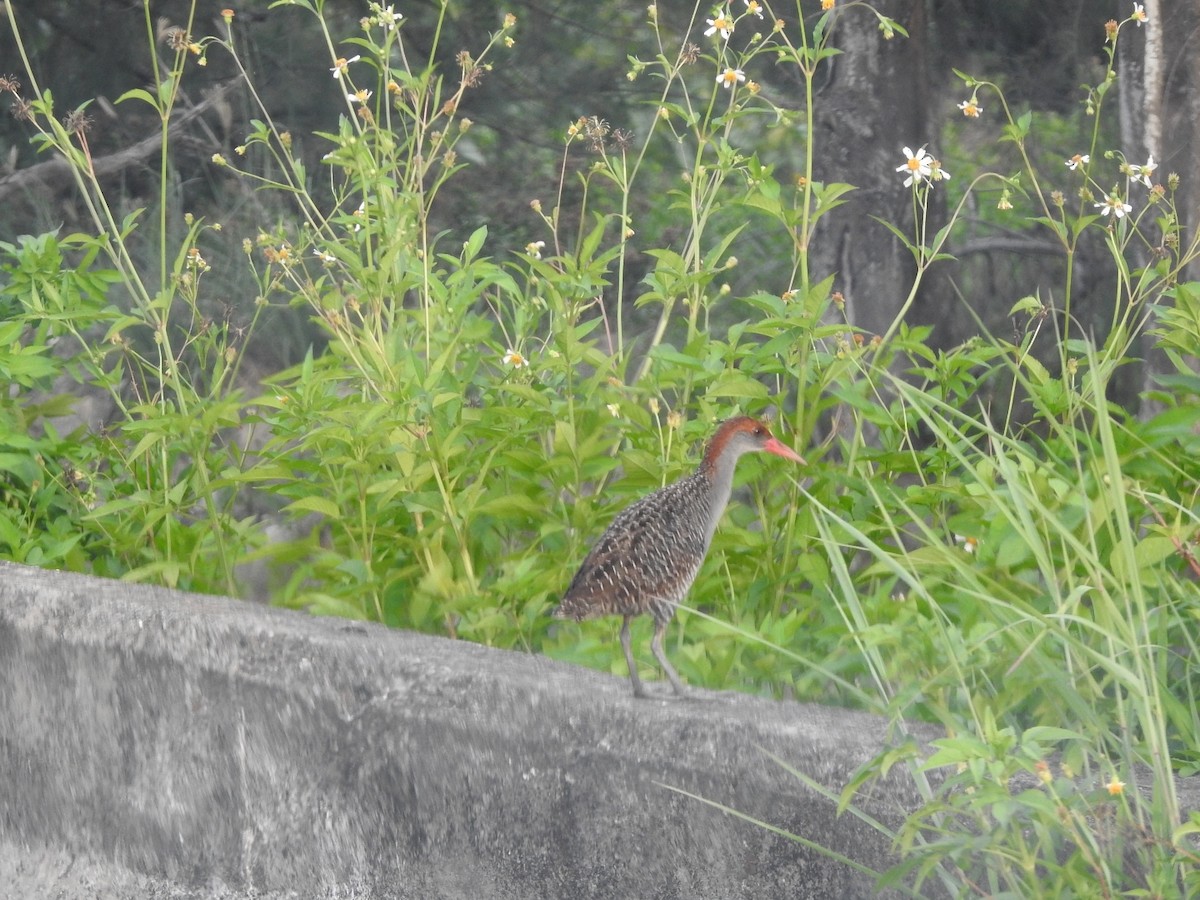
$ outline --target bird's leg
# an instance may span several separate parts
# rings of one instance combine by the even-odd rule
[[[652,652],[659,662],[677,694],[682,695],[686,694],[686,689],[668,660],[663,648],[662,643],[669,620],[664,621],[656,619],[654,632],[651,643]]]
[[[625,616],[620,633],[620,642],[626,659],[630,677],[632,683],[634,696],[640,698],[646,698],[647,696],[637,672],[637,666],[631,650],[630,639],[630,630],[631,616]]]

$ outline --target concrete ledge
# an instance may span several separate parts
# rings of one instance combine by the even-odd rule
[[[842,816],[762,755],[765,748],[835,790],[885,743],[884,722],[864,714],[706,692],[692,700],[635,701],[626,681],[528,655],[242,603],[0,563],[0,881],[30,896],[81,897],[598,898],[871,897],[873,881],[844,865],[660,786],[673,785],[763,819],[878,869],[889,865],[887,843],[851,815]],[[899,779],[871,811],[892,820],[915,799]]]

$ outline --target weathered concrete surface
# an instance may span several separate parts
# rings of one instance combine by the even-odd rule
[[[763,747],[835,790],[886,742],[883,722],[869,715],[706,692],[695,699],[636,701],[626,681],[537,657],[230,601],[0,563],[0,885],[15,885],[16,896],[201,898],[559,898],[873,897],[872,880],[813,851],[663,787],[668,784],[721,802],[877,868],[888,865],[886,842],[852,816],[837,817],[829,804],[769,761]],[[885,817],[915,801],[898,780],[871,810]]]

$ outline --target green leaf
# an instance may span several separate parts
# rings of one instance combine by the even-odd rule
[[[1022,742],[1029,741],[1050,742],[1055,743],[1070,740],[1086,740],[1086,736],[1076,731],[1055,726],[1034,726],[1022,732]]]
[[[22,540],[21,533],[13,521],[9,517],[12,513],[7,510],[0,509],[0,546],[6,546],[12,551],[17,550],[21,544]]]
[[[463,255],[463,260],[469,260],[477,257],[482,249],[488,233],[488,227],[485,225],[476,229],[471,235],[464,246]]]
[[[765,399],[769,397],[769,392],[766,386],[760,382],[735,369],[727,369],[716,378],[707,388],[705,396],[711,398],[753,399]]]
[[[300,513],[313,512],[320,514],[328,518],[337,519],[341,517],[341,511],[337,504],[327,498],[318,496],[305,496],[283,507],[283,511]]]
[[[919,256],[919,249],[900,228],[888,221],[872,215],[871,218],[892,232],[914,256]]]
[[[704,361],[692,355],[681,352],[669,344],[663,343],[653,349],[650,353],[651,358],[666,363],[671,363],[696,372],[703,372],[706,368]]]
[[[1160,445],[1169,441],[1186,439],[1197,433],[1197,425],[1200,421],[1200,405],[1189,405],[1167,410],[1155,416],[1139,428],[1139,434],[1148,441]]]
[[[114,102],[118,105],[127,100],[141,100],[157,110],[157,103],[153,95],[148,91],[142,88],[137,88],[126,91]]]
[[[545,502],[522,494],[509,493],[483,502],[474,507],[476,512],[483,515],[493,515],[501,518],[526,517],[538,521],[546,515],[546,507]]]
[[[1043,308],[1043,304],[1038,297],[1031,295],[1027,295],[1013,304],[1008,313],[1010,317],[1022,312],[1034,313],[1038,312]]]
[[[298,604],[304,606],[315,615],[336,617],[355,620],[364,620],[368,618],[364,611],[362,603],[341,598],[327,593],[317,592],[303,594],[297,600]]]
[[[822,185],[814,185],[814,193],[817,199],[818,209],[822,212],[827,212],[843,203],[841,198],[857,189],[854,185],[836,182]]]
[[[1136,563],[1140,571],[1156,567],[1179,552],[1175,542],[1172,538],[1164,535],[1150,535],[1136,542],[1133,554]],[[1126,576],[1130,574],[1123,571],[1124,567],[1124,554],[1115,550],[1110,561],[1115,574]]]
[[[1049,372],[1043,364],[1030,354],[1026,354],[1022,360],[1022,364],[1036,384],[1040,386],[1049,383],[1051,379]]]
[[[977,759],[987,759],[992,755],[986,745],[972,735],[964,734],[954,738],[941,739],[931,742],[938,750],[924,762],[920,769],[926,771]]]

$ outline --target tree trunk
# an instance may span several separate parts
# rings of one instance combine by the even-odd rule
[[[1123,28],[1119,52],[1121,149],[1131,163],[1144,163],[1151,154],[1159,167],[1152,180],[1165,184],[1172,173],[1181,176],[1175,199],[1182,228],[1181,250],[1186,250],[1196,233],[1196,223],[1200,221],[1200,53],[1196,53],[1196,36],[1200,31],[1200,0],[1164,3],[1159,0],[1144,0],[1148,20],[1143,28]],[[1165,355],[1153,349],[1153,338],[1143,338],[1141,353],[1146,362],[1142,368],[1140,386],[1144,391],[1154,387],[1154,377],[1173,370]],[[1200,278],[1200,262],[1192,262],[1185,274],[1191,281]],[[1162,238],[1153,225],[1147,235],[1152,244]],[[1142,415],[1157,411],[1143,402]]]
[[[902,148],[928,145],[931,155],[939,155],[930,121],[927,63],[927,32],[923,0],[886,0],[877,7],[905,27],[911,36],[886,39],[875,18],[856,8],[836,16],[831,44],[844,52],[829,63],[828,79],[817,94],[815,178],[823,182],[845,181],[858,187],[844,205],[819,221],[812,247],[812,270],[815,280],[836,272],[834,289],[843,292],[852,323],[869,331],[883,333],[897,315],[915,275],[915,261],[894,235],[871,217],[877,216],[908,230],[912,228],[912,195],[895,168],[903,162]],[[933,321],[932,311],[942,307],[939,288],[927,282],[912,314],[914,320]],[[944,207],[930,209],[931,232],[944,222]],[[930,204],[940,204],[943,196],[935,189],[931,194]]]

